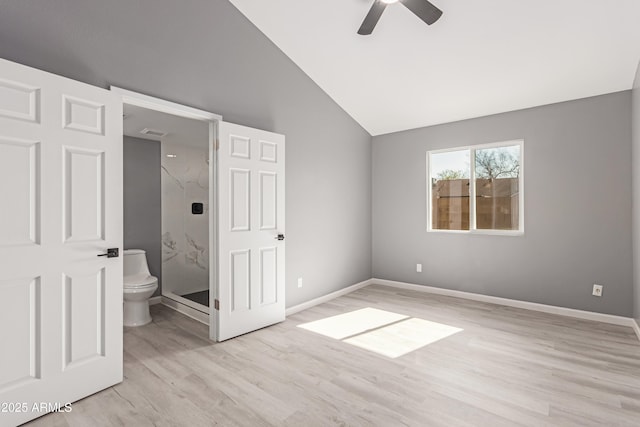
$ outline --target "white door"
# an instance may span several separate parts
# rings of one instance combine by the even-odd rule
[[[222,341],[285,320],[285,140],[284,136],[233,124],[221,122],[219,128],[218,170],[218,192],[219,232],[217,308],[216,313],[218,340]]]
[[[117,95],[101,89],[0,59],[0,303],[0,410],[0,426],[13,426],[37,417],[77,400],[122,381],[122,258],[97,257],[109,248],[122,249],[122,105]]]

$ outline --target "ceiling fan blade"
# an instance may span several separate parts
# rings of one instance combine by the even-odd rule
[[[441,16],[443,12],[427,0],[401,0],[399,1],[427,24],[430,25],[436,22]]]
[[[379,0],[375,0],[372,6],[364,20],[359,30],[358,29],[358,34],[363,35],[370,35],[375,27],[385,9],[387,4]]]

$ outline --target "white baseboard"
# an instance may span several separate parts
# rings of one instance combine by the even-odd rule
[[[377,284],[391,287],[465,299],[528,310],[605,323],[633,328],[640,340],[640,326],[636,320],[626,317],[606,314],[536,303],[460,291],[389,280],[372,278],[345,288],[286,309],[286,317],[358,290],[372,284]]]
[[[200,311],[194,309],[190,307],[165,297],[161,297],[162,304],[174,310],[191,318],[207,325],[209,325],[209,315]]]
[[[433,287],[408,283],[374,278],[375,279],[371,279],[371,284],[376,284],[428,293],[465,299],[524,309],[570,317],[629,327],[638,326],[632,318],[567,308],[510,299],[467,292]]]
[[[639,340],[640,340],[640,327],[639,320],[637,319],[632,319],[633,326],[632,324],[632,326]]]
[[[331,293],[311,300],[295,306],[286,309],[285,315],[289,316],[312,307],[329,301],[357,290],[367,286],[372,283],[372,279],[369,279],[362,282],[352,285],[348,287]]]
[[[541,312],[623,326],[632,327],[640,341],[640,325],[636,319],[624,317],[542,304],[473,293],[389,280],[372,278],[348,287],[286,309],[286,317],[299,312],[348,294],[372,284],[377,284],[396,288],[459,298]],[[149,305],[162,304],[198,321],[205,324],[209,324],[209,316],[206,314],[165,297],[157,296],[149,299]]]

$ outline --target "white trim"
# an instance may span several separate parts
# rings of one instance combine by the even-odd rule
[[[635,321],[627,317],[606,314],[535,303],[473,293],[402,282],[374,278],[370,282],[376,284],[398,288],[465,299],[500,305],[553,314],[586,320],[596,321],[604,323],[630,327],[634,327]]]
[[[621,326],[632,327],[640,340],[640,325],[637,320],[627,317],[580,310],[524,301],[516,300],[461,291],[389,280],[372,278],[345,288],[289,308],[285,311],[287,317],[297,313],[371,285],[381,285],[396,288],[471,300],[487,303],[545,313]]]
[[[169,291],[163,291],[162,296],[164,298],[173,300],[177,303],[181,304],[208,315],[210,312],[210,308],[194,301],[188,299]]]
[[[473,232],[477,230],[477,214],[476,207],[477,203],[476,196],[477,192],[476,179],[476,149],[469,147],[469,159],[470,163],[469,170],[469,226],[469,232]],[[432,199],[428,200],[431,204]],[[431,228],[432,223],[428,224]],[[433,231],[438,231],[436,230],[430,230]]]
[[[640,340],[640,324],[639,324],[637,319],[631,319],[632,321],[632,327],[634,330],[639,340]]]
[[[372,283],[372,278],[364,281],[339,290],[317,298],[308,301],[292,307],[286,309],[285,315],[288,317],[289,316],[299,312],[329,301],[339,297],[350,293],[367,286]]]
[[[205,121],[222,121],[222,116],[202,110],[142,94],[114,86],[110,86],[110,91],[121,95],[123,103],[162,112],[182,117]]]
[[[471,144],[460,146],[453,147],[449,148],[444,148],[432,150],[429,150],[430,153],[437,154],[445,153],[455,151],[460,151],[474,149],[501,148],[499,147],[512,146],[517,145],[524,141],[524,138],[519,138],[515,139],[494,142],[486,143]]]
[[[428,233],[441,234],[454,234],[467,235],[471,234],[480,235],[486,235],[509,236],[520,236],[524,235],[524,231],[514,230],[505,230],[483,229],[459,230],[433,229],[427,230]]]
[[[149,300],[149,305],[156,305],[161,303],[162,301],[161,302],[162,297],[160,296],[154,296],[156,297],[151,297]]]
[[[519,199],[519,213],[518,211],[519,219],[519,227],[518,231],[524,235],[525,229],[525,198],[524,194],[525,188],[525,154],[524,139],[521,139],[519,144],[520,152],[519,177],[519,195],[518,193]]]
[[[166,297],[162,297],[162,304],[184,315],[202,323],[208,326],[209,324],[209,315],[200,311],[194,309],[171,299]]]
[[[218,223],[217,206],[219,206],[218,193],[218,160],[219,138],[218,131],[220,121],[214,120],[209,122],[209,134],[211,142],[209,153],[209,194],[210,206],[215,206],[214,210],[210,208],[209,223],[209,241],[214,243],[210,245],[209,258],[209,270],[210,296],[209,305],[210,309],[209,324],[209,336],[211,340],[218,342],[218,317],[219,311],[215,310],[215,302],[218,298],[219,289],[218,276],[219,271],[218,260],[218,254],[219,236]]]

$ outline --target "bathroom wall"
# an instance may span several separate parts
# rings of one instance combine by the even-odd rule
[[[206,140],[195,143],[174,140],[169,136],[161,142],[162,227],[162,267],[164,283],[163,294],[172,293],[182,295],[209,289],[209,207],[208,203],[209,193],[209,152]],[[204,204],[203,214],[192,214],[192,205],[196,201]]]
[[[124,157],[123,162],[124,192],[124,248],[144,249],[147,253],[147,260],[151,274],[158,278],[159,285],[158,289],[154,295],[160,295],[162,283],[161,241],[161,192],[160,163],[161,149],[159,142],[130,137],[124,137]]]

